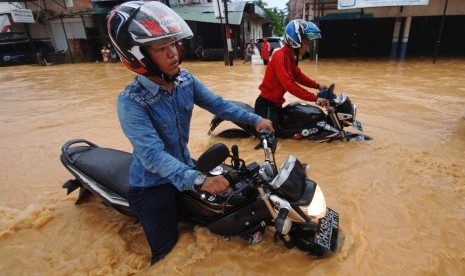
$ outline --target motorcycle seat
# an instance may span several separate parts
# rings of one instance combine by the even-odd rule
[[[132,154],[114,149],[95,147],[90,147],[84,151],[80,150],[76,151],[70,155],[74,161],[73,164],[77,169],[99,183],[109,188],[121,196],[126,197],[129,186],[128,180],[129,178],[129,170],[132,159]]]

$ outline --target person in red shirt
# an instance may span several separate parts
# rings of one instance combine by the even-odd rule
[[[264,65],[267,65],[269,61],[271,51],[270,47],[270,43],[267,41],[267,37],[263,37],[263,40],[260,53],[261,58],[263,61]]]
[[[284,94],[288,92],[303,100],[315,102],[321,106],[329,106],[328,100],[319,97],[315,94],[306,90],[301,86],[323,90],[328,87],[318,83],[304,74],[298,66],[298,58],[304,54],[307,50],[309,45],[312,40],[321,38],[321,32],[317,26],[312,23],[300,19],[296,19],[287,24],[285,31],[285,46],[274,52],[273,57],[267,66],[263,80],[259,87],[260,93],[255,103],[255,113],[272,121],[276,132],[278,135],[281,128],[278,123],[279,115],[282,109],[282,106],[285,101]]]

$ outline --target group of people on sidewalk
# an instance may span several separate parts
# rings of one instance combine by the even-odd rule
[[[209,177],[198,171],[187,147],[189,139],[190,124],[195,104],[224,119],[254,125],[257,130],[267,129],[272,132],[279,132],[279,126],[276,119],[281,111],[285,93],[289,92],[304,100],[315,101],[320,105],[328,105],[327,101],[300,86],[323,90],[326,86],[318,83],[304,74],[298,66],[298,58],[305,53],[311,40],[321,38],[320,31],[313,23],[302,20],[293,20],[286,26],[285,35],[286,45],[273,53],[273,57],[269,62],[270,52],[268,41],[264,40],[261,57],[267,66],[263,80],[259,88],[260,93],[255,104],[255,113],[246,111],[214,93],[189,71],[179,67],[181,60],[181,40],[193,38],[193,33],[185,21],[169,7],[157,1],[130,1],[113,8],[107,18],[109,37],[123,64],[138,75],[122,92],[117,99],[117,111],[121,128],[133,147],[133,159],[129,174],[128,203],[138,216],[151,250],[151,264],[163,259],[174,247],[178,239],[178,208],[176,199],[180,191],[188,190],[199,192],[205,191],[213,195],[230,192],[229,182],[221,175]]]

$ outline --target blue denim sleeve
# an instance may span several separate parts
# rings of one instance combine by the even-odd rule
[[[117,111],[121,127],[124,133],[128,138],[134,149],[134,155],[138,157],[145,169],[162,177],[170,180],[180,191],[184,190],[193,189],[193,185],[194,179],[199,172],[180,161],[165,151],[164,144],[152,124],[145,108],[134,100],[127,97],[119,96],[117,103]],[[158,165],[163,163],[163,166]]]
[[[194,96],[195,104],[222,118],[226,120],[245,123],[251,125],[256,125],[261,119],[261,117],[227,101],[222,98],[221,96],[217,95],[211,91],[204,85],[194,76],[193,77],[194,85]]]

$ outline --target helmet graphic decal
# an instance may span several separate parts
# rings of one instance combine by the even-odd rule
[[[166,16],[161,19],[161,25],[166,27],[170,33],[176,33],[180,32],[180,27],[179,25],[173,17],[169,16]]]
[[[295,19],[287,24],[285,31],[285,40],[287,44],[293,48],[297,49],[302,46],[302,41],[306,39],[312,40],[321,38],[321,31],[316,25],[311,22],[307,22],[301,19]]]

